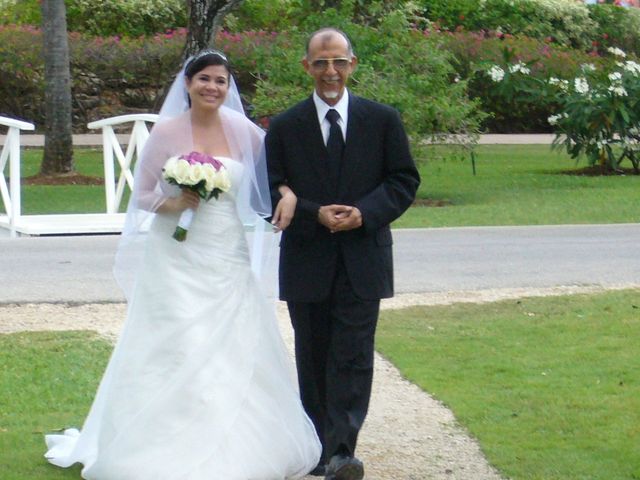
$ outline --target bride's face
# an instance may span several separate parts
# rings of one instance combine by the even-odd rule
[[[187,88],[191,101],[191,105],[193,109],[206,109],[214,110],[218,108],[223,104],[229,88],[229,74],[225,66],[221,65],[209,65],[195,74],[191,79],[187,79]]]

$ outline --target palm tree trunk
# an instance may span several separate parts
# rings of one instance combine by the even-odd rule
[[[73,158],[72,127],[72,105],[70,67],[65,6],[64,0],[43,0],[42,5],[44,41],[45,85],[45,141],[44,154],[41,166],[40,173],[44,175],[48,175],[69,173],[75,170]]]

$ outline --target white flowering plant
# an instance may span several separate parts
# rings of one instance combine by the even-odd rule
[[[504,47],[501,52],[503,59],[498,63],[489,62],[480,64],[478,71],[482,73],[487,80],[478,80],[479,91],[483,98],[483,102],[491,107],[492,122],[500,128],[508,128],[523,129],[536,126],[531,123],[545,118],[548,111],[555,108],[557,104],[547,105],[553,98],[548,93],[552,92],[548,84],[540,78],[540,67],[536,66],[537,58],[526,62],[510,47]],[[510,120],[516,118],[523,123],[516,125]],[[542,101],[531,101],[535,98]]]
[[[640,64],[633,60],[627,59],[625,52],[617,48],[610,48],[609,52],[616,60],[609,69],[598,69],[591,65],[583,65],[581,75],[571,81],[550,78],[549,83],[555,90],[554,94],[560,106],[558,113],[550,116],[547,121],[555,128],[556,136],[554,146],[566,149],[572,158],[586,157],[590,165],[599,165],[606,171],[616,171],[621,169],[620,165],[626,158],[630,161],[636,174],[640,174]]]
[[[171,184],[194,191],[203,199],[207,201],[213,198],[217,199],[220,193],[229,191],[231,184],[228,173],[223,163],[211,156],[197,152],[192,152],[186,155],[172,157],[167,160],[162,170],[163,179]],[[195,213],[192,209],[188,209],[181,213],[173,238],[181,242],[186,240],[188,229]]]
[[[548,78],[538,78],[531,74],[529,66],[534,63],[524,64],[507,51],[503,52],[504,62],[500,65],[490,65],[483,69],[494,85],[488,93],[502,99],[502,108],[526,108],[533,109],[537,106],[550,107],[553,114],[546,119],[555,131],[554,147],[564,147],[574,160],[586,155],[590,165],[601,165],[606,172],[620,170],[620,163],[627,159],[632,163],[635,173],[640,174],[640,64],[628,58],[625,52],[618,48],[609,48],[610,62],[599,62],[599,66],[589,63],[583,63],[574,79]]]

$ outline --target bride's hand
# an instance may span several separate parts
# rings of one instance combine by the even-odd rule
[[[165,213],[180,213],[187,209],[197,210],[200,200],[199,195],[190,189],[182,188],[179,196],[167,198],[158,210]]]
[[[277,231],[285,230],[290,224],[293,218],[297,202],[297,197],[289,187],[281,186],[279,189],[282,197],[276,206],[272,219],[272,224],[276,227]]]

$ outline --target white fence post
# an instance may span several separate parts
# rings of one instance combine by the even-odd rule
[[[154,114],[133,114],[113,117],[89,123],[87,128],[94,129],[102,129],[106,208],[106,213],[118,213],[126,185],[133,191],[134,179],[131,171],[134,155],[139,155],[149,135],[146,122],[155,123],[158,116]],[[123,152],[112,126],[131,122],[134,124],[129,137],[126,153]],[[120,173],[116,186],[115,173],[114,153],[120,167]]]
[[[21,215],[21,185],[20,130],[35,130],[35,126],[30,123],[0,116],[0,125],[8,127],[5,144],[0,155],[0,191],[9,221],[10,237],[17,237],[16,224]],[[8,188],[4,174],[4,170],[8,158],[9,164],[10,184]]]

